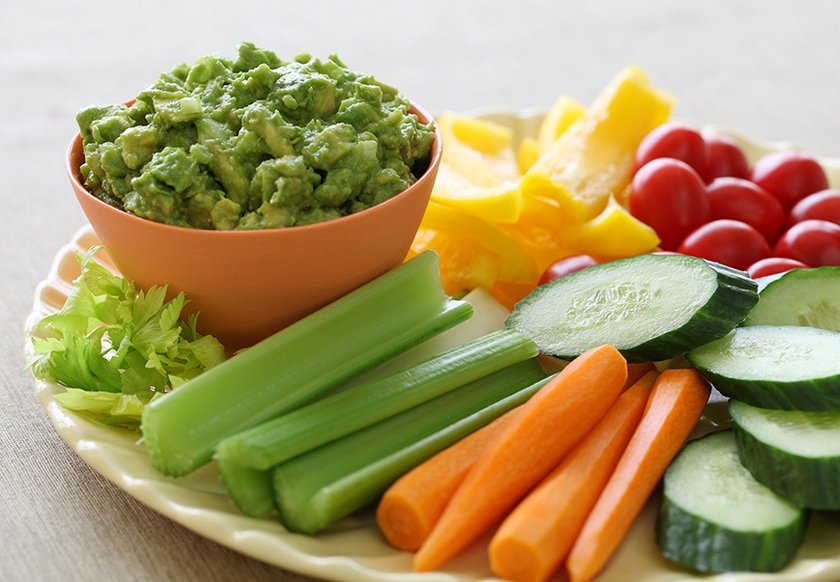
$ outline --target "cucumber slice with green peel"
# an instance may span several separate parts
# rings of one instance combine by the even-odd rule
[[[789,410],[823,411],[840,410],[840,332],[795,326],[753,326],[737,328],[725,336],[688,353],[687,358],[722,394],[758,407]]]
[[[744,321],[744,325],[788,325],[805,326],[840,331],[840,267],[827,267],[796,269],[787,272],[767,285],[760,293],[760,300]]]
[[[771,283],[777,280],[783,276],[786,273],[784,272],[757,278],[755,280],[758,288],[759,294]]]
[[[754,571],[777,572],[793,559],[804,538],[808,514],[755,480],[740,462],[733,432],[728,430],[711,434],[689,443],[672,463],[664,477],[663,501],[657,518],[656,535],[662,554],[670,560],[702,572]]]
[[[724,335],[742,321],[758,300],[757,285],[744,272],[698,258],[681,255],[643,255],[596,265],[567,275],[539,287],[517,304],[506,322],[507,327],[515,329],[536,343],[542,352],[565,359],[571,359],[591,348],[605,344],[612,344],[630,361],[657,361],[672,358]]]
[[[730,400],[729,408],[742,463],[756,479],[779,495],[802,507],[826,510],[840,510],[840,412],[819,412],[787,411],[757,408],[742,402]]]

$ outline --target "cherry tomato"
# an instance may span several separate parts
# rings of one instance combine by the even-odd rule
[[[771,253],[770,248],[765,238],[755,229],[746,223],[734,220],[723,219],[710,222],[702,226],[690,234],[679,247],[679,252],[718,262],[739,269],[745,269],[760,259],[768,257]]]
[[[747,159],[740,147],[734,139],[718,134],[709,133],[704,136],[706,147],[705,158],[706,162],[701,175],[705,182],[709,183],[720,177],[727,177],[748,178],[750,173]]]
[[[751,179],[779,200],[786,211],[790,209],[800,200],[811,194],[828,188],[828,181],[824,170],[814,158],[804,153],[791,151],[769,153],[757,161],[752,171]]]
[[[552,280],[557,279],[573,272],[578,271],[590,266],[599,264],[594,258],[588,255],[576,255],[574,256],[566,257],[555,262],[548,267],[543,273],[538,283],[539,286]]]
[[[827,189],[807,196],[798,202],[791,210],[788,217],[788,226],[810,219],[825,220],[840,225],[840,189]]]
[[[636,170],[655,159],[664,158],[677,159],[686,163],[698,172],[702,171],[705,165],[706,146],[703,138],[698,131],[686,125],[671,122],[661,125],[649,133],[642,141],[636,153]]]
[[[711,208],[711,215],[713,219],[733,219],[746,223],[758,230],[771,244],[776,240],[785,222],[785,213],[780,203],[771,195],[755,184],[745,179],[728,177],[716,178],[706,189]]]
[[[673,159],[663,158],[651,161],[640,168],[633,178],[629,201],[630,211],[634,216],[654,229],[661,239],[661,248],[665,250],[674,250],[685,236],[710,219],[710,207],[703,182],[692,168],[683,162]]]
[[[760,260],[750,265],[747,271],[751,278],[755,279],[784,272],[798,268],[808,268],[808,265],[794,259],[779,257],[769,257]]]
[[[824,220],[805,220],[794,225],[783,234],[775,245],[774,252],[775,256],[792,258],[815,267],[822,266],[840,266],[840,226]]]

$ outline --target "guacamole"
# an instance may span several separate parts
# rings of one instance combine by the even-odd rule
[[[194,63],[177,66],[140,94],[132,105],[89,106],[77,114],[86,159],[80,169],[87,189],[105,202],[143,218],[179,226],[222,230],[288,227],[319,222],[355,213],[387,200],[412,184],[427,166],[434,134],[431,124],[423,124],[409,111],[410,103],[393,88],[367,75],[351,71],[334,55],[323,61],[304,54],[287,63],[273,53],[245,42],[239,46],[236,61],[212,55],[200,58]]]

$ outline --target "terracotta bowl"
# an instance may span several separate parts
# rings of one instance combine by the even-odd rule
[[[183,290],[190,300],[187,312],[199,311],[199,331],[214,335],[230,350],[252,345],[401,263],[405,257],[427,206],[440,162],[442,136],[436,131],[428,169],[411,187],[387,201],[356,214],[317,224],[266,230],[242,231],[214,231],[170,226],[134,216],[102,202],[85,189],[79,168],[84,159],[80,135],[73,139],[68,150],[66,163],[71,185],[85,214],[119,271],[142,288],[167,283],[171,295]],[[412,110],[425,123],[431,117],[415,106]]]

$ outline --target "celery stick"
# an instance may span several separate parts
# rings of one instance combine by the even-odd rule
[[[533,342],[515,332],[497,331],[379,380],[325,398],[225,439],[218,445],[216,457],[239,465],[266,470],[324,444],[361,429],[512,365],[537,356],[538,350]]]
[[[271,513],[275,510],[274,497],[270,471],[256,469],[239,465],[234,461],[216,457],[216,461],[223,482],[230,498],[241,512],[252,517],[264,517]]]
[[[268,469],[317,447],[363,428],[512,365],[534,357],[538,353],[533,342],[512,331],[497,331],[461,346],[450,349],[424,362],[410,366],[386,377],[325,398],[220,441],[214,456],[229,496],[244,514],[256,517],[265,516],[275,508]]]
[[[544,373],[535,358],[505,369],[309,452],[278,466],[273,471],[273,482],[280,519],[288,530],[306,533],[316,533],[341,518],[375,501],[394,480],[429,457],[528,399],[545,383]]]
[[[441,289],[437,257],[434,253],[424,253],[409,261],[197,377],[152,403],[144,410],[141,427],[152,465],[163,474],[177,476],[187,474],[210,460],[218,441],[312,401],[326,391],[357,374],[469,317],[473,311],[469,303],[450,299]]]
[[[359,375],[336,388],[331,393],[351,389],[374,380],[377,380],[435,356],[446,350],[459,346],[505,327],[504,322],[511,312],[496,301],[489,292],[481,288],[476,288],[462,298],[473,306],[473,315],[469,320],[450,329]]]

